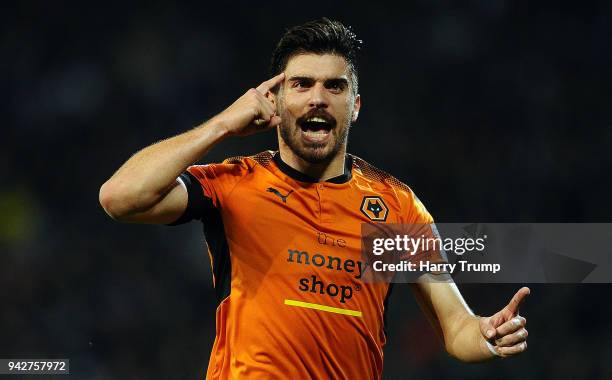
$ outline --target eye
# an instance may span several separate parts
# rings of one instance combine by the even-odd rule
[[[329,90],[334,93],[340,93],[345,90],[346,86],[346,82],[339,80],[331,80],[326,83],[325,87]]]
[[[293,81],[292,86],[293,88],[300,89],[309,88],[311,85],[311,81],[310,81],[307,79],[297,79]]]

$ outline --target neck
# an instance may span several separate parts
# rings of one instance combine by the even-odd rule
[[[281,141],[279,145],[279,153],[282,160],[290,167],[302,173],[319,181],[324,181],[344,174],[345,165],[346,145],[341,148],[333,158],[320,163],[311,163],[304,160],[298,156],[285,144]]]

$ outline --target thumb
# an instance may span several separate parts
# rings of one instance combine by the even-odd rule
[[[519,311],[519,308],[522,303],[525,299],[530,293],[530,289],[527,287],[522,287],[522,288],[518,290],[509,303],[506,307],[513,315],[517,315]]]
[[[494,326],[492,325],[490,317],[481,317],[480,320],[480,324],[479,322],[481,334],[487,339],[492,339],[496,334],[496,330]]]

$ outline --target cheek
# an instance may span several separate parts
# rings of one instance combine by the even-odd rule
[[[332,101],[332,105],[335,110],[340,113],[341,112],[345,114],[352,112],[353,107],[353,103],[352,99],[349,98],[351,97],[338,97],[333,103]]]
[[[302,109],[299,104],[297,104],[294,102],[289,101],[285,103],[284,102],[283,113],[284,115],[294,120],[301,116],[301,113]]]
[[[308,92],[293,92],[285,94],[284,100],[286,107],[290,109],[302,111],[308,107],[310,96]]]

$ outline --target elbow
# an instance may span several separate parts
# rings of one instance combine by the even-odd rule
[[[109,180],[102,185],[99,191],[99,203],[109,217],[117,221],[126,221],[127,217],[136,211],[136,202],[134,201],[134,197],[130,191],[114,183]]]

